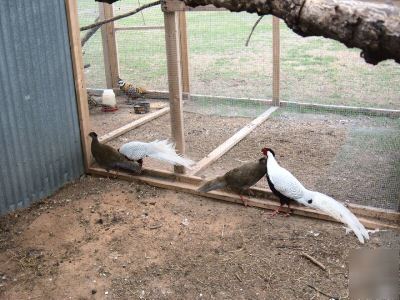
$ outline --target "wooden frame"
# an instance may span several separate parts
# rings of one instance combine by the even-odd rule
[[[186,11],[182,11],[178,13],[179,17],[179,26],[180,48],[181,65],[182,81],[182,90],[185,95],[187,95],[187,98],[190,98],[190,88],[189,71],[189,67],[188,44],[187,32],[186,15]]]
[[[131,122],[121,127],[102,136],[98,138],[100,142],[105,143],[134,129],[140,126],[157,118],[166,114],[170,111],[170,107],[164,107],[152,113],[148,114],[141,118],[137,120]]]
[[[104,64],[106,80],[107,88],[118,88],[119,72],[119,63],[117,45],[115,35],[114,22],[110,22],[101,26],[102,41],[103,49]],[[109,4],[105,3],[99,3],[100,20],[108,19],[113,17],[113,6]]]
[[[244,127],[233,135],[233,136],[228,139],[222,144],[215,149],[209,154],[198,162],[189,173],[190,175],[194,175],[198,173],[206,167],[210,165],[227,152],[231,149],[244,138],[267,119],[278,107],[270,107],[266,111]]]
[[[165,34],[167,59],[168,77],[169,91],[170,111],[171,123],[172,137],[175,143],[177,149],[181,154],[185,153],[184,127],[183,122],[183,98],[181,55],[180,39],[179,14],[176,12],[164,12]],[[175,171],[179,173],[185,173],[183,166],[175,166]]]
[[[220,191],[214,191],[207,193],[203,193],[196,190],[202,182],[201,177],[190,176],[173,173],[167,171],[155,170],[144,170],[142,175],[136,176],[114,172],[108,173],[104,170],[96,168],[90,168],[89,173],[93,175],[104,176],[110,176],[110,174],[120,179],[128,181],[137,181],[161,188],[169,189],[206,197],[219,200],[241,204],[243,203],[240,199],[238,195]],[[400,213],[393,211],[379,209],[358,205],[359,206],[349,207],[359,218],[359,219],[366,227],[372,229],[381,228],[400,229],[399,225]],[[274,196],[270,190],[266,189],[262,189],[252,188],[251,190],[256,197],[262,197],[263,199],[253,197],[249,197],[248,205],[260,208],[274,210],[278,208],[280,204],[278,199]],[[303,206],[292,205],[293,214],[327,221],[338,222],[324,213],[313,210]]]
[[[76,0],[65,0],[65,4],[67,16],[69,39],[72,62],[75,87],[75,91],[77,103],[81,140],[84,163],[85,172],[88,172],[92,160],[90,146],[89,136],[88,136],[90,128],[89,115],[89,110],[87,96],[86,85],[84,75],[83,61],[80,35],[77,2]]]
[[[280,106],[280,33],[279,18],[273,16],[272,20],[272,24],[273,46],[272,48],[273,52],[273,67],[272,88],[272,102],[274,106]]]
[[[147,95],[157,96],[161,98],[170,97],[170,108],[166,107],[122,127],[101,137],[102,142],[110,140],[161,115],[171,112],[172,133],[180,151],[184,153],[183,123],[182,114],[183,74],[185,72],[181,65],[183,48],[182,44],[185,40],[181,33],[183,21],[179,21],[181,17],[178,12],[186,9],[179,9],[175,7],[173,12],[165,12],[165,24],[169,82],[169,92],[152,91]],[[108,172],[90,166],[91,161],[90,144],[88,135],[90,128],[87,95],[83,71],[82,51],[80,41],[79,23],[77,13],[77,0],[65,0],[68,20],[70,43],[76,94],[78,109],[85,168],[86,172],[93,175],[110,176]],[[111,173],[118,178],[131,181],[135,180],[156,186],[203,196],[219,200],[237,203],[242,203],[237,195],[219,191],[214,191],[210,193],[202,193],[197,191],[198,186],[202,183],[202,178],[158,170],[144,170],[143,174],[139,176]],[[394,211],[378,209],[354,204],[349,204],[350,208],[360,219],[362,223],[368,227],[375,229],[376,227],[399,228],[400,213]],[[273,100],[265,99],[251,99],[241,98],[237,100],[244,100],[261,102],[270,105],[278,102],[279,106],[295,106],[311,108],[322,108],[328,110],[339,110],[383,115],[400,116],[400,111],[369,108],[352,107],[329,105],[323,105],[285,101],[279,101],[279,92]],[[229,139],[195,166],[198,171],[221,156],[236,144],[257,126],[267,119],[270,114],[278,108],[272,107]],[[275,209],[280,205],[270,190],[266,189],[252,188],[251,190],[257,198],[251,197],[248,205],[266,209]],[[294,206],[294,214],[324,220],[333,221],[330,217],[324,214],[305,207]],[[192,97],[204,97],[204,95],[192,95]],[[275,52],[279,55],[279,46]],[[176,1],[174,0],[167,0],[167,3]],[[216,97],[219,98],[232,99],[228,97]],[[279,83],[279,73],[276,77]]]
[[[119,31],[136,30],[163,30],[165,29],[164,26],[125,26],[123,27],[115,27],[114,30],[115,32]]]

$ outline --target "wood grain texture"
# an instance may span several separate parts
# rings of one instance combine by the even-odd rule
[[[119,72],[119,65],[117,45],[116,40],[114,26],[114,22],[109,22],[109,23],[102,25],[101,28],[103,51],[104,65],[106,81],[107,88],[118,88]],[[113,6],[109,4],[105,3],[99,3],[100,20],[102,21],[113,17]]]
[[[108,173],[104,170],[91,167],[89,174],[107,177],[111,174],[115,175],[117,178],[131,182],[136,181],[158,187],[205,197],[218,200],[236,203],[243,205],[243,203],[238,195],[222,191],[215,191],[204,193],[197,191],[199,185],[202,181],[200,177],[189,176],[158,170],[154,170],[144,169],[141,175],[135,176],[123,173],[118,174],[112,171]],[[381,228],[388,228],[398,230],[400,229],[399,225],[395,223],[386,221],[384,211],[379,219],[361,216],[356,213],[361,223],[368,228],[372,229]],[[262,199],[252,197],[248,197],[248,205],[251,206],[271,210],[276,210],[280,205],[279,200],[273,196],[271,192],[264,195]],[[324,213],[302,206],[292,206],[292,214],[327,221],[338,222]],[[257,191],[253,189],[251,191]]]
[[[89,109],[87,97],[85,77],[84,76],[84,66],[83,61],[79,25],[78,9],[76,0],[65,0],[65,4],[67,16],[69,39],[74,78],[75,90],[78,112],[81,139],[85,172],[87,172],[91,163],[92,159],[90,148],[90,143],[89,132],[90,128]]]
[[[168,78],[169,90],[170,112],[171,122],[172,138],[175,143],[177,151],[181,154],[185,154],[185,144],[184,133],[183,114],[182,73],[180,47],[180,39],[179,16],[177,12],[164,12],[164,24],[165,30],[166,50],[167,60]],[[185,173],[184,167],[180,166],[174,166],[174,170],[178,173]]]
[[[272,39],[273,43],[272,48],[273,55],[272,86],[272,102],[274,106],[280,106],[280,25],[279,18],[273,16],[272,21]]]

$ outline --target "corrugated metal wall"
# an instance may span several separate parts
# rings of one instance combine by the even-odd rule
[[[38,0],[34,1],[18,0],[0,0],[0,161],[0,210],[1,214],[19,207],[27,206],[33,201],[48,196],[67,182],[79,177],[83,172],[83,162],[79,131],[79,127],[69,44],[67,22],[64,0]]]

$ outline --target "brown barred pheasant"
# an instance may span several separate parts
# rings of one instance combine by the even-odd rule
[[[125,82],[124,80],[120,79],[118,82],[120,88],[128,98],[129,100],[133,100],[139,98],[143,98],[144,93],[146,93],[146,91],[144,88],[140,87],[135,87],[133,84]]]

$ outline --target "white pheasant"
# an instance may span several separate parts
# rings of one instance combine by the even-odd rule
[[[281,205],[274,214],[279,213],[281,208],[285,204],[287,204],[290,211],[290,202],[295,201],[301,204],[324,212],[333,218],[347,225],[355,234],[360,242],[360,243],[364,243],[364,239],[369,239],[368,233],[364,226],[360,222],[355,215],[342,204],[334,199],[324,194],[306,189],[289,171],[280,166],[276,160],[274,151],[269,148],[263,148],[262,153],[267,156],[267,173],[266,175],[268,183],[273,193],[279,197]]]
[[[148,143],[137,141],[133,141],[123,144],[118,151],[129,159],[137,161],[142,164],[142,160],[146,157],[150,157],[156,159],[175,165],[180,165],[190,169],[195,162],[183,156],[176,153],[175,149],[174,144],[166,140],[157,140]]]

